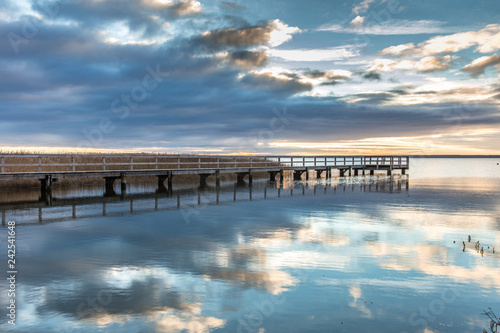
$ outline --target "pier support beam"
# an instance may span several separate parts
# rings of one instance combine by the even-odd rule
[[[168,177],[168,175],[159,175],[158,178],[158,185],[157,192],[162,193],[163,193],[167,192],[167,188],[164,183],[167,179]]]
[[[339,176],[341,177],[345,177],[345,172],[348,170],[346,169],[339,169]]]
[[[54,178],[53,179],[52,175],[45,175],[45,178],[41,179],[40,178],[41,186],[41,190],[42,194],[45,193],[50,193],[52,188],[52,183],[58,180]]]
[[[359,169],[354,169],[354,176],[358,176],[359,172]]]
[[[387,175],[390,176],[392,175],[392,170],[390,169],[387,170]]]
[[[104,195],[105,197],[112,196],[116,195],[113,185],[115,180],[119,178],[115,177],[105,177],[105,191]]]
[[[275,182],[276,180],[276,178],[277,172],[271,171],[269,171],[270,178],[270,182]]]
[[[303,179],[301,177],[304,172],[308,172],[307,171],[299,170],[295,170],[294,173],[294,181],[299,181]]]
[[[200,186],[198,187],[203,188],[207,186],[206,180],[210,174],[199,174],[200,178]]]
[[[374,176],[374,171],[376,170],[372,169],[370,171],[370,176]]]
[[[217,169],[215,173],[216,181],[216,188],[219,189],[220,189],[220,171],[218,170]]]
[[[321,177],[322,172],[323,174],[323,170],[316,170],[316,176],[319,180]]]
[[[402,175],[406,175],[406,169],[403,168],[401,171],[402,173]]]
[[[126,195],[127,187],[126,173],[125,172],[121,172],[120,174],[121,186],[121,193],[122,199],[124,199]]]
[[[247,173],[245,172],[243,173],[237,173],[237,185],[241,186],[244,185],[245,185],[244,177],[245,177]]]
[[[248,175],[248,179],[249,185],[252,185],[253,179],[252,170],[247,171],[249,172],[245,172],[237,173],[237,184],[238,186],[242,186],[245,185],[244,177],[247,175]]]

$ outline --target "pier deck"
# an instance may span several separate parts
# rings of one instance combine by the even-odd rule
[[[324,171],[327,178],[332,176],[332,170],[338,170],[340,177],[363,174],[367,170],[373,175],[375,170],[385,170],[389,176],[394,169],[401,169],[403,175],[409,168],[409,156],[239,156],[223,155],[219,156],[211,155],[151,155],[147,154],[131,155],[118,154],[102,155],[83,154],[79,155],[51,154],[44,155],[24,154],[0,154],[0,180],[22,180],[31,179],[40,181],[42,194],[51,191],[52,183],[58,179],[71,178],[105,178],[106,191],[113,192],[114,180],[121,179],[122,190],[126,190],[126,178],[133,176],[158,176],[158,190],[171,190],[173,175],[200,175],[200,186],[204,186],[207,178],[214,174],[216,178],[216,184],[220,185],[220,174],[229,173],[237,175],[240,182],[248,175],[248,182],[252,182],[252,174],[259,172],[269,172],[271,182],[279,175],[282,180],[284,171],[294,171],[294,180],[299,180],[304,173],[308,179],[310,171],[316,171],[319,177]],[[168,187],[163,184],[168,181]]]

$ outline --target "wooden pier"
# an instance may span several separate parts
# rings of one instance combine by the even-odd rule
[[[216,185],[220,186],[220,174],[236,174],[239,182],[243,182],[245,177],[249,177],[247,182],[252,183],[254,173],[261,172],[269,173],[271,182],[275,180],[278,175],[283,179],[283,171],[293,171],[295,180],[300,180],[305,173],[305,179],[309,180],[309,174],[314,171],[319,178],[323,174],[328,178],[332,177],[332,171],[337,170],[340,177],[365,175],[367,171],[372,176],[376,170],[382,170],[390,176],[394,170],[400,170],[404,175],[409,168],[409,156],[238,156],[224,155],[220,156],[210,155],[156,155],[148,154],[128,155],[120,154],[98,155],[83,154],[79,155],[51,154],[36,155],[32,154],[0,154],[0,180],[40,180],[42,195],[50,193],[53,183],[59,179],[76,178],[104,178],[106,194],[114,194],[113,184],[116,180],[120,179],[122,192],[126,191],[127,178],[137,176],[154,176],[158,178],[158,192],[172,191],[172,180],[175,175],[200,175],[200,187],[204,187],[209,176],[215,176]]]

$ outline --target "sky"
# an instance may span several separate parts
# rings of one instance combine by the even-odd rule
[[[0,147],[3,151],[105,151],[234,154],[356,155],[361,154],[500,154],[500,2],[493,0],[474,1],[470,0],[364,0],[351,2],[332,0],[221,1],[187,0],[64,0],[56,1],[2,0],[0,12]]]

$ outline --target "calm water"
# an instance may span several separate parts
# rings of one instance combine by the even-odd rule
[[[6,210],[6,220],[16,220],[17,243],[16,326],[8,325],[6,314],[8,285],[5,279],[0,280],[0,332],[371,332],[481,332],[490,322],[480,313],[490,307],[500,316],[500,207],[500,159],[412,159],[409,176],[348,178],[294,183],[277,190],[275,183],[255,182],[253,188],[224,186],[218,196],[214,190],[174,192],[172,197],[155,196],[153,188],[135,188],[124,198],[102,200],[102,188],[88,188],[57,195],[53,207],[40,210],[32,203],[33,193],[0,194],[2,201],[25,201],[24,209]],[[6,276],[7,229],[0,227],[1,268]],[[484,251],[481,255],[473,246],[478,240]]]

